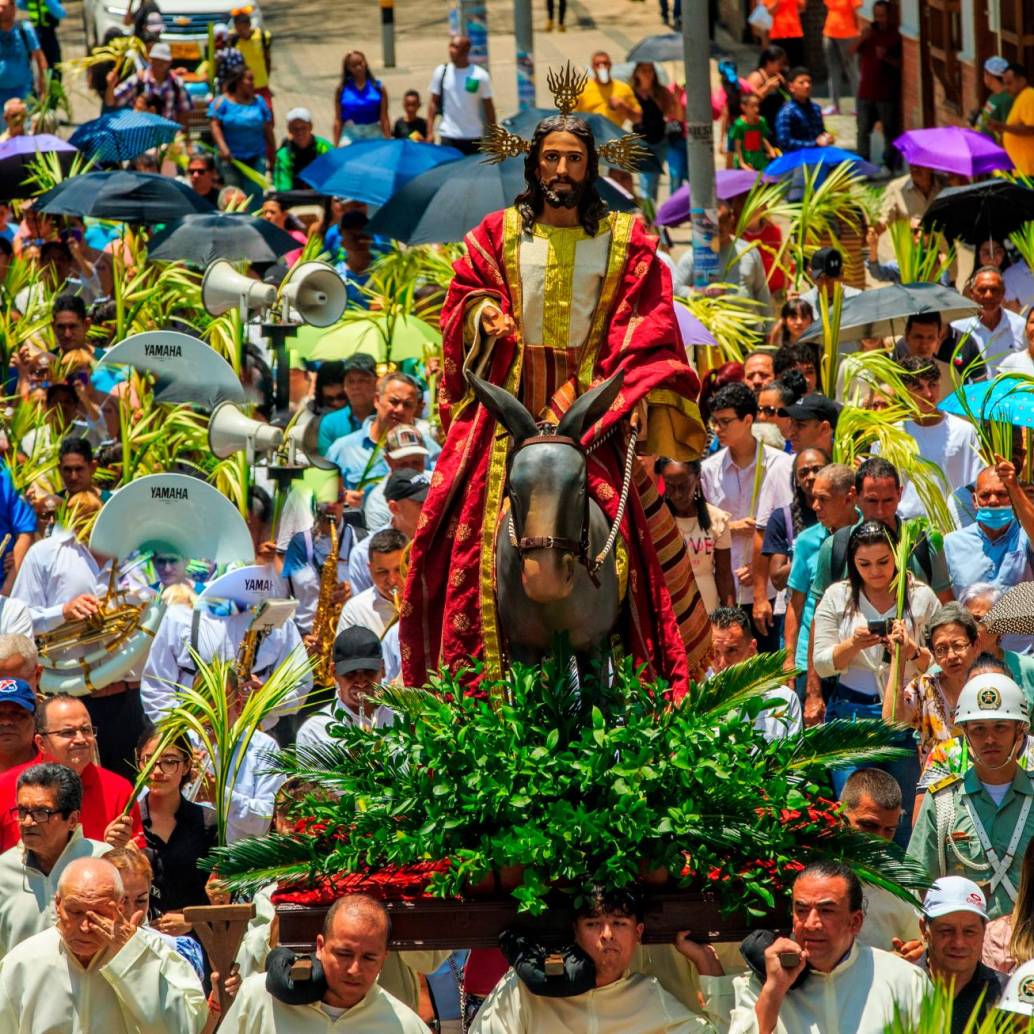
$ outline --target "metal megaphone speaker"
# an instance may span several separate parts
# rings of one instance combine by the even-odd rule
[[[250,457],[274,451],[282,445],[285,435],[282,429],[249,417],[237,406],[231,402],[223,402],[218,405],[212,413],[209,424],[208,435],[209,448],[217,458],[224,459],[244,449]]]
[[[287,429],[285,437],[290,453],[289,463],[296,462],[322,470],[336,470],[337,466],[318,453],[319,429],[322,417],[314,413],[309,407],[305,405]]]
[[[184,474],[161,473],[134,480],[114,493],[98,515],[90,539],[90,549],[99,554],[123,560],[140,549],[222,564],[254,561],[254,548],[247,524],[235,506],[211,484]]]
[[[347,303],[347,291],[344,281],[332,266],[324,262],[313,261],[302,263],[291,270],[280,288],[280,298],[294,309],[305,324],[320,327],[329,327],[341,318]]]
[[[201,285],[203,306],[210,315],[217,316],[237,307],[245,307],[248,312],[268,309],[276,303],[276,287],[240,274],[227,260],[217,260],[207,267]]]

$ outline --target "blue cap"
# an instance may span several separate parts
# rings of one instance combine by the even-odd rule
[[[998,56],[994,56],[989,58],[985,61],[983,66],[984,70],[996,77],[1001,78],[1004,74],[1008,67],[1009,63],[1004,57]]]
[[[31,714],[36,712],[36,696],[31,686],[26,682],[20,679],[0,679],[0,703],[8,702],[16,704]]]

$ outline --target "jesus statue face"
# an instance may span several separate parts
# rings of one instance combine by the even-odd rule
[[[539,151],[538,168],[538,178],[547,204],[554,207],[573,208],[577,206],[584,190],[588,164],[588,152],[586,146],[573,134],[562,131],[548,133],[543,140]]]

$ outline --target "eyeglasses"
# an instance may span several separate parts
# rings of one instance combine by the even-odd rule
[[[758,413],[767,417],[779,417],[784,418],[788,416],[786,409],[782,407],[766,406],[758,406]]]
[[[42,807],[32,807],[16,806],[9,809],[10,817],[21,824],[27,818],[31,818],[32,822],[39,825],[47,823],[56,815],[65,813],[60,809],[54,809]]]
[[[92,725],[84,725],[77,727],[68,727],[56,730],[46,730],[41,732],[40,735],[49,736],[65,740],[70,740],[74,739],[81,734],[84,738],[91,739],[95,738],[97,734],[97,727]]]
[[[710,423],[713,428],[720,429],[724,429],[728,427],[733,423],[738,422],[740,418],[736,417],[728,417],[726,418],[712,418]]]
[[[970,641],[955,641],[947,643],[941,643],[932,647],[932,653],[936,659],[941,659],[946,658],[949,654],[953,654],[958,657],[962,657],[971,647]]]
[[[158,759],[154,764],[154,770],[158,770],[165,775],[170,775],[174,773],[179,766],[187,764],[187,760],[183,757],[173,756],[169,755]],[[151,763],[151,756],[145,756],[139,755],[137,759],[138,763],[138,767],[141,771]]]

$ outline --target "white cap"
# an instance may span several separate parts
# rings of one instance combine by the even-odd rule
[[[928,919],[935,919],[956,912],[972,912],[987,921],[986,899],[984,894],[976,883],[966,878],[958,876],[948,876],[937,879],[925,896],[923,907],[924,916]]]
[[[1001,998],[996,1004],[998,1009],[1027,1016],[1034,1016],[1034,959],[1020,965],[1010,976]]]
[[[298,106],[289,110],[286,117],[286,121],[289,125],[293,121],[303,121],[312,124],[313,120],[311,113],[307,108]]]
[[[149,58],[169,61],[173,60],[170,46],[166,43],[160,42],[156,42],[151,48],[149,52]]]
[[[962,688],[955,713],[955,724],[962,724],[974,721],[1000,721],[1005,720],[1030,723],[1029,706],[1024,692],[1014,680],[1007,676],[992,671],[972,677]]]
[[[251,565],[227,572],[209,583],[201,594],[201,598],[207,600],[231,599],[240,609],[245,609],[270,598],[285,598],[287,594],[287,584],[271,566]]]

